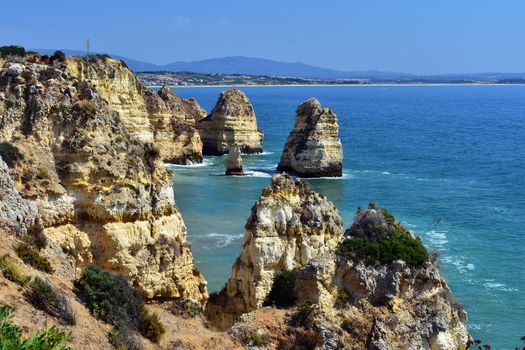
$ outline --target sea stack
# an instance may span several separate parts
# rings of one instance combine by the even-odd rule
[[[243,314],[262,307],[265,300],[272,288],[274,277],[279,273],[296,269],[306,265],[312,258],[321,256],[334,251],[343,235],[342,220],[335,205],[313,190],[305,181],[295,180],[288,174],[279,174],[272,177],[271,186],[264,188],[261,196],[252,208],[252,212],[245,226],[243,249],[232,268],[232,274],[225,287],[218,295],[211,296],[206,310],[208,318],[220,329],[225,329],[230,326]]]
[[[155,142],[159,148],[161,159],[165,162],[176,164],[189,164],[202,162],[202,144],[199,133],[196,128],[196,122],[206,116],[206,113],[195,99],[184,99],[176,95],[169,86],[165,85],[156,93],[146,89],[143,93],[149,119],[154,129],[154,138]]]
[[[203,155],[221,155],[226,154],[230,145],[235,144],[239,146],[243,154],[262,153],[262,146],[263,134],[257,127],[256,118],[253,107],[245,94],[241,91],[237,89],[229,89],[222,92],[215,106],[209,115],[205,118],[199,121],[197,125],[203,144]]]
[[[311,98],[297,107],[296,114],[295,125],[288,138],[283,150],[277,170],[292,173],[301,177],[338,177],[342,176],[342,161],[343,155],[341,142],[338,134],[339,128],[337,117],[335,113],[329,108],[322,108],[320,103],[316,98]]]
[[[240,148],[236,145],[231,145],[228,150],[228,154],[226,160],[226,175],[244,175],[242,164],[241,152]]]

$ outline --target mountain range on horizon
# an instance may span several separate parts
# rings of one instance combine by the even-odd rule
[[[493,79],[525,79],[525,73],[500,73],[496,72],[474,73],[424,74],[419,74],[383,71],[372,70],[364,71],[343,71],[310,65],[300,62],[284,62],[267,59],[242,56],[232,56],[191,61],[180,61],[162,65],[141,61],[118,55],[108,54],[114,58],[124,61],[130,69],[136,72],[188,72],[212,74],[244,74],[281,77],[291,77],[325,79],[367,79],[398,80],[420,78],[428,78],[433,79],[437,78],[457,80],[470,79],[488,80]],[[85,55],[86,51],[61,49],[67,55]],[[31,49],[44,54],[52,54],[56,49]]]

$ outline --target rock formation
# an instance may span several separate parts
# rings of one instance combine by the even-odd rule
[[[228,150],[228,154],[226,158],[226,175],[244,175],[242,163],[241,152],[240,148],[236,145],[231,145]]]
[[[149,128],[149,118],[140,117],[141,110],[146,113],[144,100],[138,92],[142,89],[132,74],[115,60],[93,57],[88,58],[72,57],[63,62],[52,61],[40,56],[31,56],[22,62],[6,61],[0,71],[0,140],[19,150],[23,156],[8,173],[21,197],[35,205],[47,239],[70,255],[72,262],[79,269],[91,263],[127,276],[137,288],[149,298],[182,297],[205,303],[207,296],[206,283],[194,265],[191,250],[186,240],[186,228],[174,201],[171,178],[164,168],[157,148],[153,143],[153,129]],[[6,170],[4,166],[1,171],[4,179]],[[11,218],[19,217],[19,213],[14,213]],[[14,192],[11,197],[18,202]]]
[[[9,173],[8,167],[0,155],[0,230],[14,232],[20,235],[27,232],[35,223],[37,218],[37,209],[34,202],[22,198],[13,181]]]
[[[79,59],[68,59],[67,73],[81,81],[88,80],[97,86],[102,98],[107,101],[110,109],[118,113],[120,119],[130,134],[143,143],[156,143],[159,148],[160,156],[164,161],[177,164],[198,163],[202,161],[202,143],[195,126],[196,121],[205,117],[206,113],[194,99],[185,100],[175,95],[169,87],[165,86],[156,93],[153,92],[141,85],[139,79],[120,61],[102,56],[92,56],[91,58]]]
[[[222,155],[226,153],[230,145],[235,144],[241,148],[242,153],[250,154],[262,152],[262,145],[263,133],[257,127],[256,117],[252,106],[245,94],[239,90],[235,89],[230,89],[222,92],[215,106],[209,115],[205,118],[199,121],[197,125],[203,144],[203,151],[204,155]]]
[[[232,274],[224,290],[210,298],[206,311],[211,320],[220,328],[228,327],[242,314],[261,307],[272,287],[274,275],[282,271],[289,271],[307,264],[310,259],[326,254],[334,250],[343,234],[342,221],[335,206],[323,196],[317,193],[303,181],[292,179],[288,174],[273,176],[271,186],[264,189],[261,196],[252,208],[252,212],[245,227],[243,249],[232,268]]]
[[[342,146],[338,134],[339,127],[337,117],[330,108],[322,108],[320,103],[317,99],[312,98],[299,105],[296,111],[295,125],[288,138],[283,150],[277,169],[279,171],[283,171],[290,172],[302,177],[337,177],[342,176]]]
[[[160,150],[160,156],[166,162],[177,164],[202,163],[202,144],[199,133],[196,128],[196,121],[205,117],[206,113],[200,106],[195,99],[183,99],[179,97],[173,92],[169,86],[163,86],[156,94],[148,90],[144,92],[149,118],[154,130],[154,138],[156,143]]]
[[[462,307],[454,300],[445,280],[441,277],[437,266],[430,259],[420,265],[398,260],[380,263],[352,258],[338,250],[338,254],[329,254],[313,259],[299,271],[296,287],[296,292],[299,302],[310,302],[318,305],[318,312],[314,313],[312,323],[322,325],[323,336],[319,336],[320,345],[327,345],[330,339],[336,346],[327,348],[339,348],[345,344],[353,344],[356,348],[379,349],[467,349],[471,341],[465,326],[466,314]],[[350,229],[345,232],[345,240],[351,240],[356,238],[377,243],[385,239],[390,229],[397,231],[393,234],[405,234],[412,239],[417,239],[383,209],[370,208],[357,214],[356,219]],[[320,335],[321,329],[315,331]]]

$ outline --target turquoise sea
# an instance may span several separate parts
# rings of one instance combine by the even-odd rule
[[[251,175],[244,177],[225,177],[223,157],[207,157],[203,165],[179,167],[167,165],[173,174],[175,197],[188,228],[188,235],[197,264],[207,279],[210,291],[217,291],[223,286],[231,272],[231,265],[241,250],[243,229],[251,208],[274,172],[287,136],[293,125],[296,105],[311,97],[317,97],[324,106],[331,107],[339,117],[340,134],[344,148],[344,177],[340,179],[316,179],[307,181],[337,205],[347,228],[350,224],[356,208],[374,201],[387,208],[411,229],[421,236],[426,246],[441,253],[441,267],[457,300],[464,305],[469,315],[469,329],[473,336],[491,344],[493,349],[512,349],[523,344],[520,339],[525,332],[525,86],[352,86],[346,87],[242,87],[255,108],[259,127],[265,132],[264,155],[244,156],[244,165]],[[181,97],[195,97],[208,112],[215,103],[222,88],[180,88],[175,90]]]

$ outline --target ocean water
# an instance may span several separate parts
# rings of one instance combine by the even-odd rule
[[[344,177],[340,179],[316,179],[307,181],[337,205],[347,228],[351,224],[356,208],[374,201],[390,210],[393,214],[421,237],[427,248],[441,252],[441,268],[457,300],[464,305],[469,315],[468,327],[474,337],[492,345],[494,349],[512,349],[523,344],[520,339],[525,332],[525,86],[358,86],[354,87],[242,87],[254,105],[259,127],[265,132],[264,155],[243,156],[244,166],[251,176],[243,177],[225,177],[224,157],[206,157],[204,164],[196,166],[167,166],[173,173],[175,197],[188,228],[188,235],[197,264],[207,279],[210,291],[217,291],[223,286],[231,272],[231,266],[242,247],[243,228],[252,206],[273,174],[287,136],[293,125],[295,108],[301,102],[311,97],[317,97],[323,105],[331,107],[339,117],[340,134],[344,149]],[[183,88],[175,90],[181,97],[196,97],[203,107],[209,111],[223,88]]]

